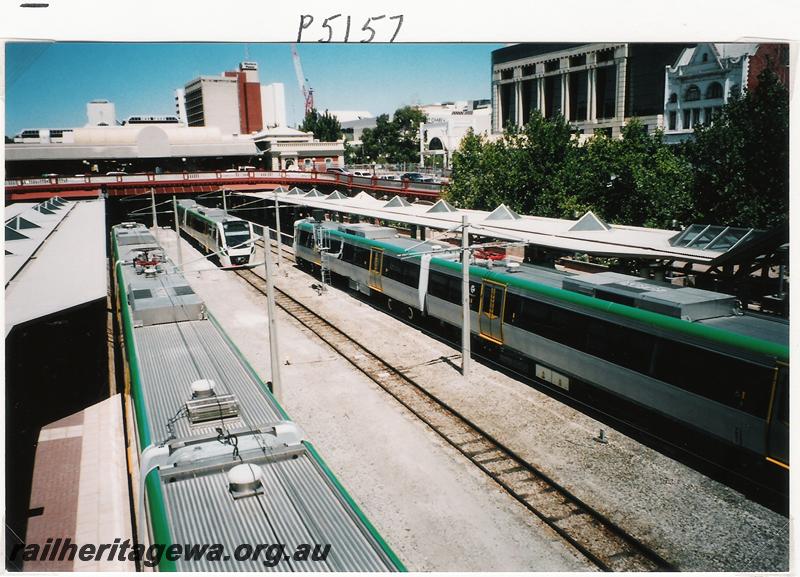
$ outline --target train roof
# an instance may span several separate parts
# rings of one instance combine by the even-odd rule
[[[429,241],[421,241],[398,235],[396,229],[389,227],[384,227],[366,223],[341,223],[330,221],[322,221],[321,224],[324,229],[334,231],[372,241],[378,241],[390,245],[398,253],[409,250],[409,254],[428,253],[434,254],[439,258],[456,260],[457,253],[447,253],[448,249],[459,249],[445,242]],[[314,226],[314,222],[310,220],[305,220],[300,222],[310,228]]]
[[[178,570],[381,571],[404,569],[402,565],[329,470],[296,424],[292,423],[258,377],[203,306],[203,302],[194,292],[177,295],[173,289],[188,286],[181,272],[163,255],[155,237],[142,224],[124,223],[112,229],[128,351],[142,463],[142,483],[146,486],[155,541],[169,543],[221,544],[229,558],[188,560],[184,557],[173,563]],[[231,553],[240,545],[285,544],[290,557],[300,544],[331,545],[325,561],[283,559],[274,567],[264,565],[265,553],[251,561],[238,561]],[[154,292],[162,305],[157,320],[142,314],[142,291]]]
[[[471,272],[523,290],[532,290],[553,299],[596,310],[603,314],[617,315],[639,322],[682,333],[695,338],[708,339],[784,360],[788,359],[788,327],[782,320],[742,314],[734,296],[611,272],[578,275],[526,265],[511,266],[496,264],[491,269],[472,265]],[[364,238],[374,245],[399,252],[416,243],[413,253],[429,252],[425,245],[411,239],[392,236],[387,233],[379,238]],[[431,262],[456,270],[455,253],[445,253]],[[338,222],[323,225],[346,232]],[[387,228],[364,224],[364,230]],[[306,221],[309,227],[314,224],[310,221]]]
[[[124,265],[117,269],[124,285],[134,325],[142,326],[205,318],[205,306],[201,298],[196,295],[182,274],[163,252],[156,239],[143,224],[136,223],[124,223],[113,228],[118,260]]]
[[[789,348],[789,323],[783,320],[745,312],[743,315],[720,317],[697,321],[702,325],[714,327],[747,337],[752,337],[772,342]]]
[[[218,426],[231,431],[247,430],[285,419],[273,398],[264,393],[261,383],[253,375],[210,320],[197,320],[137,328],[133,333],[138,358],[148,425],[155,442],[169,438],[171,431],[179,439],[213,433]],[[192,383],[203,380],[212,381],[217,399],[231,395],[238,406],[235,416],[192,424],[187,415],[173,421],[173,417],[193,398]]]
[[[195,213],[198,217],[213,223],[221,223],[237,221],[243,221],[243,219],[232,215],[220,208],[212,208],[201,205],[195,201],[190,199],[182,199],[177,202],[178,206],[190,212]]]
[[[301,440],[302,433],[293,423],[284,423],[255,435],[239,435],[236,455],[231,447],[215,441],[171,446],[171,467],[162,467],[158,473],[164,496],[164,505],[173,524],[170,534],[174,543],[220,543],[231,558],[217,561],[205,559],[176,561],[178,571],[313,571],[317,572],[388,571],[403,567],[345,494],[334,489],[339,483],[321,461],[311,445]],[[264,565],[264,552],[257,559],[235,560],[231,554],[241,544],[285,544],[289,557],[300,544],[331,546],[325,561],[287,559],[282,554],[275,568]]]

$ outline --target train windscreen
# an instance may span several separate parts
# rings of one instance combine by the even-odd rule
[[[245,248],[241,246],[249,240],[251,235],[249,222],[241,221],[237,221],[225,222],[222,224],[226,243],[228,247],[236,247]]]

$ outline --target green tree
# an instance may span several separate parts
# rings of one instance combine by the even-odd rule
[[[377,117],[375,128],[364,130],[362,136],[362,157],[367,161],[396,163],[413,162],[419,159],[419,123],[426,121],[426,116],[419,108],[407,106],[396,110],[392,119],[385,113]]]
[[[370,161],[377,162],[395,162],[393,156],[393,152],[395,144],[399,138],[396,128],[389,118],[389,114],[382,114],[377,117],[376,122],[376,127],[371,129],[369,128],[365,129],[362,134],[362,156]]]
[[[593,137],[585,145],[586,153],[581,182],[580,194],[586,206],[605,219],[613,223],[665,228],[671,227],[673,221],[684,222],[692,215],[692,166],[672,148],[664,144],[660,130],[650,135],[640,121],[633,119],[622,128],[621,138],[612,140],[604,136]]]
[[[515,211],[531,214],[560,217],[575,205],[568,186],[570,179],[570,169],[577,165],[578,146],[572,136],[570,127],[561,116],[549,121],[536,112],[523,128],[509,127],[501,138],[491,142],[469,131],[453,156],[453,166],[450,185],[446,193],[448,200],[464,207],[491,210],[503,202]]]
[[[787,217],[789,205],[789,104],[788,91],[768,68],[759,75],[757,87],[740,98],[732,98],[713,119],[712,124],[695,128],[694,140],[687,145],[687,154],[695,169],[695,181],[694,194],[697,213],[695,220],[708,223],[754,227],[771,227]]]
[[[691,165],[663,143],[661,132],[650,136],[639,121],[634,120],[623,128],[621,140],[598,135],[580,146],[570,125],[561,117],[546,119],[536,112],[523,128],[510,127],[501,138],[492,142],[468,132],[453,157],[453,171],[446,195],[450,201],[463,207],[490,210],[502,203],[521,213],[554,218],[573,218],[591,210],[612,223],[666,227],[674,220],[683,220],[691,211]]]
[[[393,116],[392,121],[397,134],[397,138],[392,155],[392,161],[397,163],[418,161],[419,157],[419,125],[427,120],[426,116],[422,110],[417,107],[405,106],[396,110]]]
[[[304,132],[310,132],[314,134],[315,139],[324,142],[333,142],[342,139],[342,128],[337,118],[329,114],[327,109],[324,114],[320,114],[316,109],[313,109],[306,114],[303,122],[298,129]]]

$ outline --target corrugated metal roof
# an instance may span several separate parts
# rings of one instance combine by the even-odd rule
[[[262,472],[263,493],[234,500],[228,488],[227,472],[242,461],[233,458],[213,468],[205,467],[195,472],[174,476],[168,471],[161,473],[168,515],[173,521],[172,535],[174,543],[220,543],[232,559],[220,561],[198,560],[177,562],[177,569],[187,571],[331,571],[389,571],[394,568],[374,538],[363,526],[338,493],[332,489],[326,475],[302,445],[298,451],[276,459],[243,457],[243,461],[257,465]],[[330,551],[325,561],[298,561],[282,558],[273,568],[264,564],[265,552],[257,558],[239,562],[233,558],[233,551],[241,544],[286,545],[286,554],[291,555],[299,544],[322,545],[330,544]]]
[[[240,359],[210,320],[173,323],[137,328],[134,333],[139,360],[148,420],[154,441],[166,440],[170,435],[166,424],[192,397],[191,382],[202,379],[214,380],[216,395],[234,393],[239,404],[239,417],[192,425],[183,417],[173,424],[176,437],[180,439],[213,433],[218,426],[230,431],[249,429],[275,422],[283,419],[273,400],[266,395]]]
[[[81,202],[61,201],[61,207],[46,203],[27,206],[24,210],[12,209],[6,212],[6,226],[17,239],[5,242],[6,314],[6,336],[15,325],[106,297],[107,281],[105,227],[105,205],[103,200]]]

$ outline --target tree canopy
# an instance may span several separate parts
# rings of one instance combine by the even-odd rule
[[[581,143],[563,117],[545,119],[536,111],[522,128],[512,127],[494,140],[469,132],[453,156],[451,182],[445,193],[449,201],[461,207],[490,210],[503,203],[522,213],[559,218],[574,218],[589,210],[612,223],[664,228],[692,222],[767,228],[785,219],[788,212],[789,116],[788,91],[768,69],[760,75],[755,89],[729,101],[708,125],[696,127],[693,140],[681,147],[664,144],[662,131],[651,133],[635,118],[622,127],[621,138],[613,139],[599,133]]]
[[[334,116],[329,114],[327,110],[321,115],[316,109],[312,109],[306,115],[302,124],[300,125],[299,130],[313,133],[316,140],[324,142],[333,142],[342,139],[342,129],[339,120]]]
[[[554,218],[574,218],[589,210],[614,223],[665,227],[686,217],[691,190],[691,171],[686,161],[663,142],[661,134],[648,135],[644,127],[635,119],[623,128],[622,138],[613,140],[603,135],[594,136],[581,145],[569,124],[561,116],[546,120],[539,114],[533,114],[528,124],[521,128],[511,128],[495,142],[469,132],[454,155],[451,182],[446,194],[449,200],[460,206],[490,210],[503,202],[518,212]]]
[[[687,155],[695,168],[694,202],[699,221],[751,227],[769,227],[785,219],[789,208],[789,100],[788,91],[768,68],[759,75],[755,89],[729,101],[714,118],[712,124],[696,128],[694,140],[687,144]]]
[[[377,117],[375,128],[368,128],[363,131],[361,151],[357,158],[364,162],[381,162],[396,163],[413,162],[419,159],[419,124],[426,121],[426,115],[417,107],[406,106],[397,109],[391,119],[388,114],[383,114]]]

